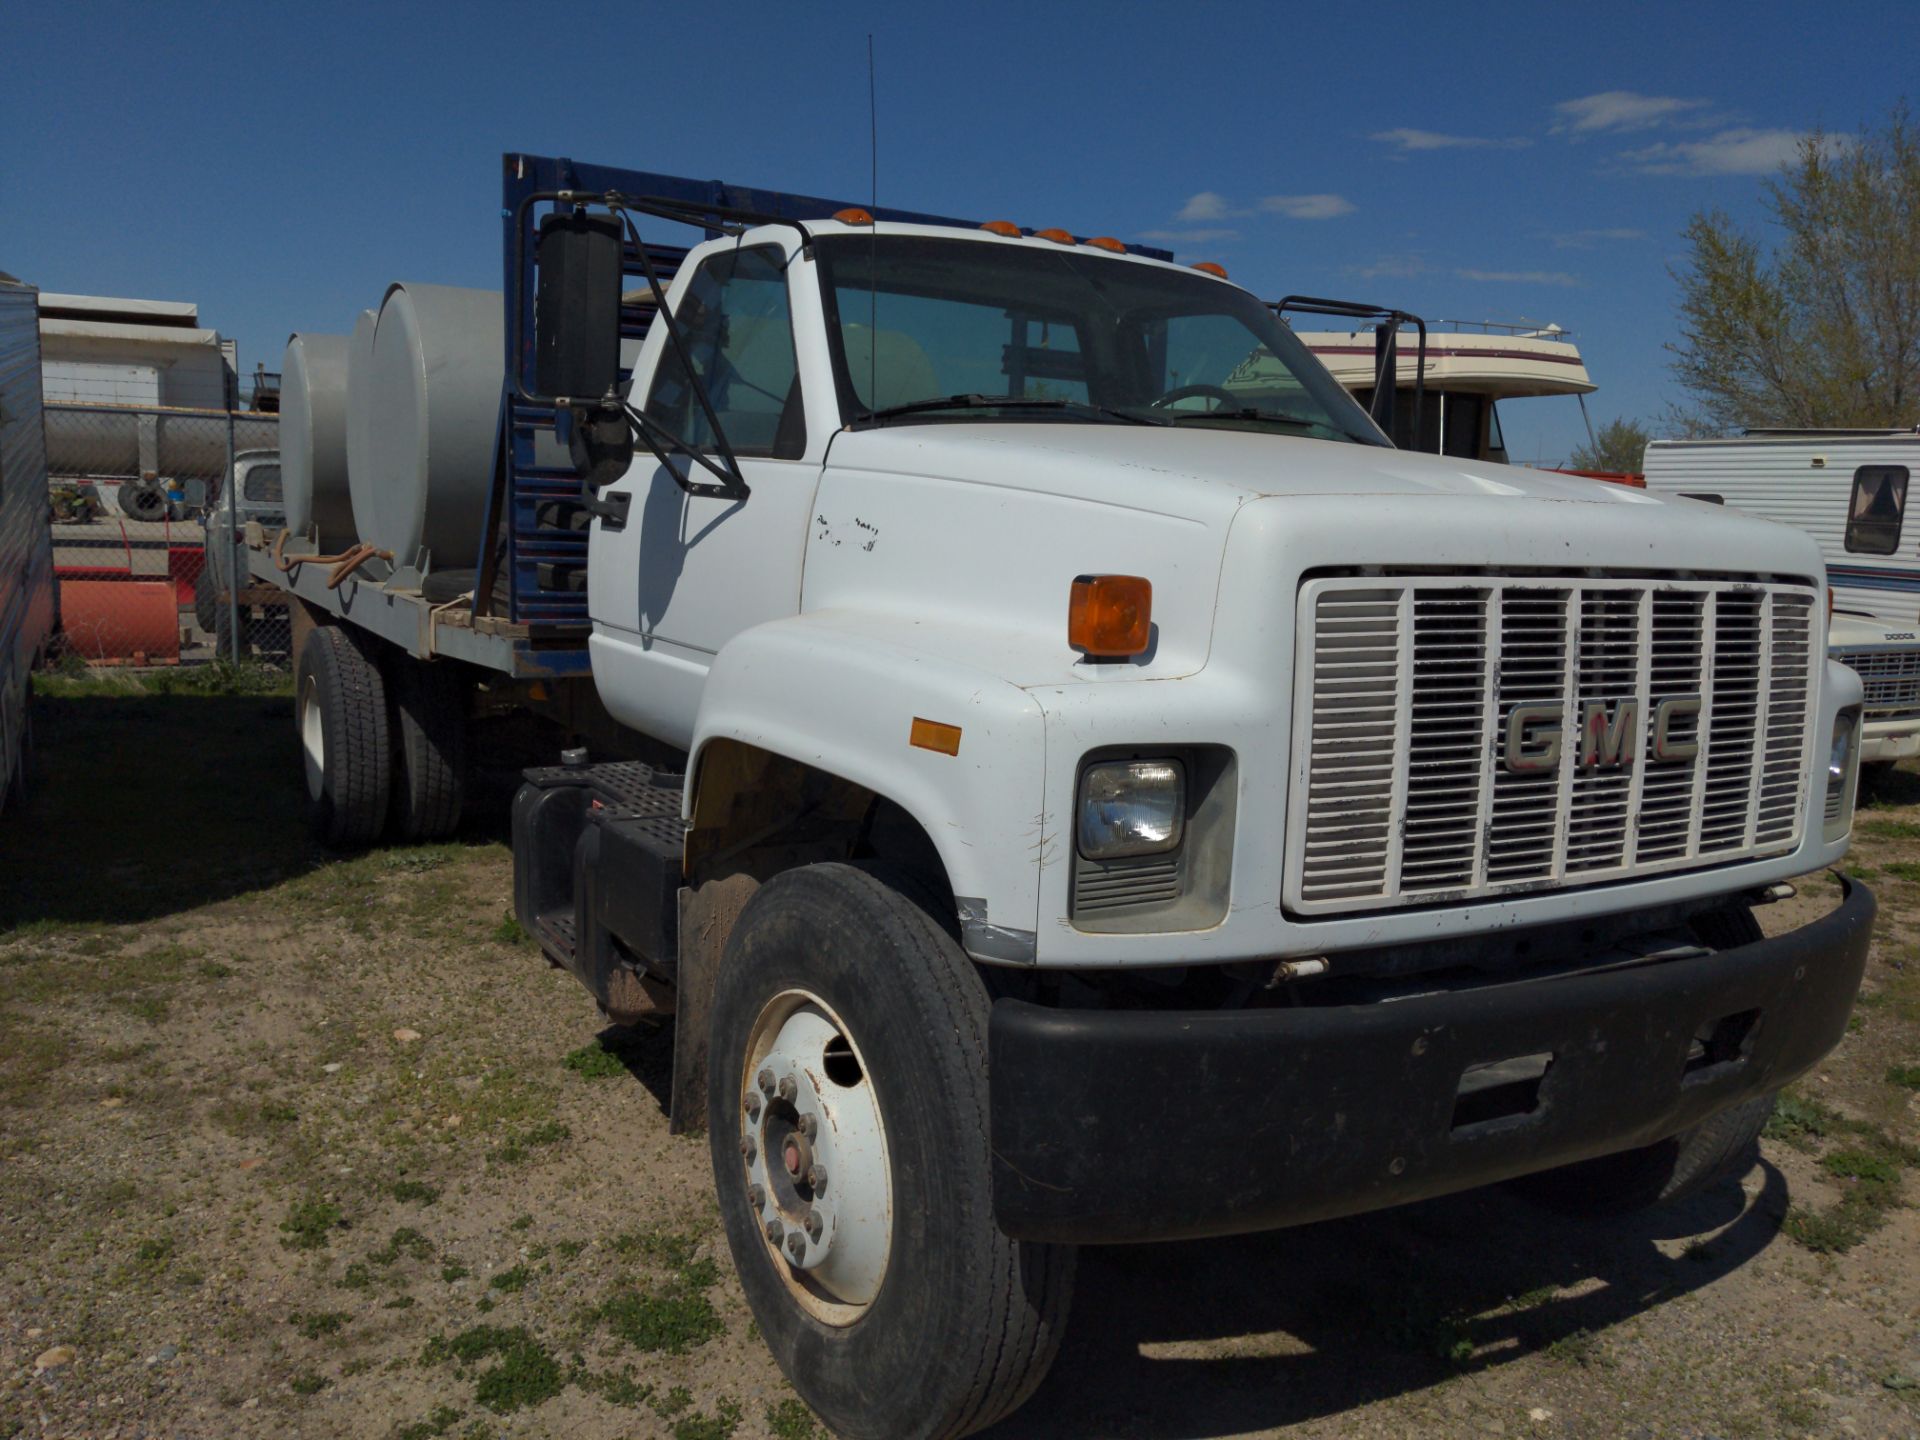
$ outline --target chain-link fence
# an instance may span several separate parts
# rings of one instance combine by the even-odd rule
[[[55,569],[60,581],[61,630],[54,643],[53,662],[61,666],[160,666],[220,661],[277,666],[288,665],[292,631],[284,595],[251,579],[244,544],[247,525],[255,522],[271,534],[283,524],[277,414],[96,403],[50,402],[45,413]]]

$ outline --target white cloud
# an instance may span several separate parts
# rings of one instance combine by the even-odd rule
[[[1149,230],[1138,232],[1140,239],[1178,245],[1198,245],[1239,240],[1240,232],[1231,228],[1198,228]]]
[[[1303,220],[1326,220],[1353,213],[1356,207],[1344,197],[1337,194],[1318,193],[1297,195],[1276,195],[1264,197],[1259,202],[1259,210],[1280,214],[1290,219]]]
[[[1496,271],[1463,268],[1454,270],[1455,277],[1466,281],[1509,284],[1578,287],[1584,283],[1575,276],[1562,272],[1536,271]]]
[[[1551,233],[1545,236],[1558,249],[1591,249],[1601,242],[1641,240],[1647,238],[1647,232],[1635,228],[1613,227],[1588,229],[1567,232]]]
[[[1806,136],[1801,132],[1783,129],[1757,129],[1741,127],[1722,131],[1699,141],[1655,143],[1640,149],[1626,152],[1619,158],[1627,165],[1648,174],[1697,176],[1712,175],[1751,175],[1771,173],[1796,160]],[[1830,136],[1826,142],[1831,153],[1843,152],[1853,143],[1847,137]]]
[[[1580,135],[1641,130],[1696,118],[1694,113],[1710,104],[1705,100],[1645,95],[1633,91],[1617,90],[1603,92],[1558,103],[1554,108],[1558,118],[1552,127],[1553,133]]]
[[[1233,213],[1224,197],[1215,192],[1203,191],[1191,196],[1175,217],[1178,222],[1188,223],[1226,219]]]
[[[1377,279],[1382,278],[1405,279],[1425,273],[1429,268],[1423,257],[1412,254],[1381,255],[1368,265],[1347,266],[1347,272],[1361,279]]]
[[[1391,145],[1403,153],[1408,152],[1471,148],[1517,149],[1529,146],[1533,141],[1522,137],[1500,138],[1462,136],[1405,127],[1400,127],[1372,134],[1371,140]]]

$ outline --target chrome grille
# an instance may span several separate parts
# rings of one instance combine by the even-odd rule
[[[1863,681],[1865,715],[1870,718],[1885,719],[1920,714],[1920,645],[1877,649],[1843,649],[1834,651],[1835,657],[1855,670]]]
[[[1479,577],[1313,579],[1302,587],[1296,774],[1288,818],[1287,907],[1301,913],[1327,913],[1462,899],[1515,889],[1588,884],[1785,852],[1799,842],[1806,791],[1817,633],[1813,594],[1806,587],[1736,583]],[[1508,757],[1508,729],[1517,724],[1520,750]]]

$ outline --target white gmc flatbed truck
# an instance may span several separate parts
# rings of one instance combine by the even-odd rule
[[[1764,939],[1751,911],[1848,848],[1862,683],[1828,656],[1826,576],[1814,542],[1789,528],[1582,479],[1398,451],[1260,300],[1220,276],[1057,232],[924,224],[783,202],[773,214],[656,198],[612,172],[509,156],[509,233],[538,243],[509,268],[508,414],[546,415],[578,464],[585,577],[522,567],[584,602],[583,648],[486,615],[487,578],[452,605],[412,573],[367,567],[328,590],[319,567],[253,566],[302,600],[298,707],[317,827],[335,841],[431,832],[470,715],[512,702],[555,717],[572,749],[527,776],[513,807],[519,918],[615,1020],[672,1017],[675,1126],[706,1129],[725,1233],[758,1329],[802,1397],[842,1436],[961,1436],[1018,1407],[1046,1372],[1066,1321],[1077,1243],[1146,1242],[1284,1227],[1510,1180],[1573,1212],[1662,1204],[1720,1177],[1748,1152],[1779,1091],[1841,1037],[1864,967],[1874,900],[1860,884],[1806,928]],[[623,274],[650,272],[636,223],[697,217],[713,238],[684,256],[627,374],[618,357]]]

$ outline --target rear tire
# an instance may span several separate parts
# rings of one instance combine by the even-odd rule
[[[1565,1214],[1618,1215],[1674,1203],[1707,1188],[1735,1171],[1750,1153],[1773,1112],[1777,1094],[1769,1093],[1732,1106],[1654,1145],[1608,1155],[1523,1178],[1514,1184],[1530,1197]],[[1716,950],[1732,949],[1765,938],[1750,908],[1738,904],[1697,917],[1691,926],[1698,941]]]
[[[412,841],[446,839],[457,832],[462,817],[467,763],[466,689],[460,672],[447,662],[428,663],[401,654],[389,668],[389,690],[392,698],[396,764],[393,776],[392,826],[399,837]]]
[[[774,1356],[798,1392],[836,1434],[852,1440],[933,1440],[970,1434],[1017,1408],[1040,1382],[1056,1353],[1069,1306],[1075,1255],[1071,1247],[1015,1243],[994,1222],[989,1173],[986,1055],[988,996],[971,961],[915,901],[854,865],[820,864],[776,876],[753,894],[729,938],[713,1001],[707,1125],[723,1223],[746,1298]],[[801,1188],[780,1162],[795,1134],[822,1136],[808,1153],[829,1171],[820,1191]],[[806,1218],[823,1214],[827,1223],[814,1235]]]
[[[391,749],[386,690],[379,668],[364,647],[368,644],[340,626],[319,626],[310,633],[302,647],[296,671],[296,719],[306,773],[310,824],[316,839],[333,848],[366,846],[379,837],[386,819],[391,775]]]

